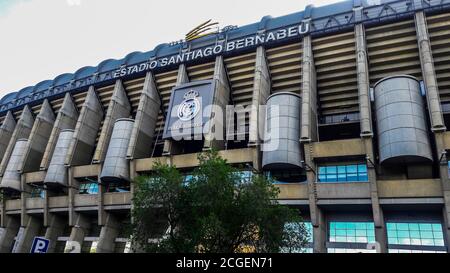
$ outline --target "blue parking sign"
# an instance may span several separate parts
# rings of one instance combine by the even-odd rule
[[[30,253],[47,253],[48,248],[49,246],[50,240],[43,238],[39,237],[35,237],[33,241],[33,242]]]

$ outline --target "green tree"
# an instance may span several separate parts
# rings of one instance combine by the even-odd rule
[[[143,176],[136,179],[132,215],[132,233],[133,243],[146,252],[165,253],[229,253],[246,252],[269,253],[297,251],[307,245],[309,235],[297,210],[280,205],[276,201],[279,191],[268,178],[262,175],[253,175],[250,181],[244,181],[238,170],[221,158],[216,151],[203,153],[198,156],[199,166],[193,171],[191,179],[187,182],[182,174],[173,166],[156,163],[151,176]]]

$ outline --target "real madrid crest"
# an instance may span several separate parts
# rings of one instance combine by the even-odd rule
[[[194,90],[189,90],[184,96],[184,101],[179,105],[177,113],[178,117],[181,121],[189,121],[193,119],[200,111],[200,102],[198,98],[199,97],[199,93],[198,92]]]

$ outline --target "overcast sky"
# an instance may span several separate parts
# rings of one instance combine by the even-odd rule
[[[102,61],[110,58],[119,59],[134,51],[147,51],[162,43],[181,39],[189,30],[208,19],[218,21],[222,27],[229,25],[241,26],[259,21],[265,15],[279,16],[302,10],[307,4],[312,3],[316,6],[337,2],[339,0],[155,0],[151,1],[147,0],[0,0],[0,98],[4,95],[55,77],[64,73],[72,73],[84,66],[95,66]]]

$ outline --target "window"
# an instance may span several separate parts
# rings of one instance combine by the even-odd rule
[[[420,223],[392,222],[386,224],[389,250],[390,253],[409,253],[442,252],[446,252],[446,250],[442,225],[439,223]]]
[[[306,174],[303,170],[277,170],[275,171],[265,172],[265,174],[268,179],[272,179],[274,184],[296,183],[299,183],[306,182],[307,179]]]
[[[368,182],[367,165],[365,164],[351,164],[349,165],[339,165],[319,166],[318,182],[334,182],[332,183],[339,182]]]
[[[107,188],[107,192],[130,192],[130,186],[128,183],[124,182],[112,182],[108,184]]]
[[[79,194],[97,194],[98,192],[98,183],[90,182],[86,183],[80,183],[79,190]]]
[[[448,161],[448,176],[450,179],[450,161]]]
[[[44,199],[45,197],[45,193],[43,189],[39,188],[33,188],[31,192],[31,198],[40,198]]]
[[[375,243],[375,228],[373,222],[329,222],[328,244],[327,245],[329,253],[374,253],[376,250],[368,250],[366,244]]]

